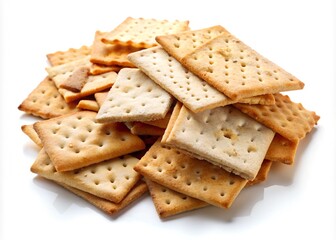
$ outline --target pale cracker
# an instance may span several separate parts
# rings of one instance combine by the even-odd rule
[[[64,64],[70,62],[81,59],[85,57],[90,55],[91,49],[92,48],[87,46],[83,46],[77,49],[75,48],[71,48],[66,51],[58,51],[53,53],[47,54],[47,57],[51,65],[51,66],[55,66]]]
[[[294,163],[297,148],[299,144],[299,142],[297,141],[293,142],[283,137],[279,134],[277,133],[272,141],[270,146],[266,154],[265,159],[291,165]]]
[[[21,130],[34,142],[38,147],[42,148],[43,146],[41,141],[33,127],[33,124],[29,125],[23,125],[21,126]]]
[[[291,101],[290,97],[277,93],[279,94],[274,94],[276,103],[275,105],[269,106],[256,105],[236,104],[234,106],[251,117],[255,119],[271,129],[291,141],[296,142],[305,137],[307,133],[311,131],[314,126],[318,121],[320,117],[316,113],[312,111],[307,110],[303,107],[301,103],[296,103]]]
[[[147,49],[130,54],[128,58],[140,69],[155,82],[181,102],[187,107],[194,112],[199,112],[217,107],[231,104],[237,102],[229,98],[220,92],[185,68],[175,59],[171,56],[161,47],[155,47],[153,48]],[[255,99],[244,99],[244,102],[251,103],[274,103],[274,97],[265,95],[267,96],[259,96]]]
[[[171,189],[176,191],[201,200],[222,208],[229,208],[233,202],[248,180],[246,180],[234,174],[230,173],[219,167],[205,161],[201,161],[184,154],[175,149],[163,145],[159,139],[147,152],[136,165],[134,169],[147,178]]]
[[[94,100],[80,100],[76,107],[83,110],[88,110],[96,112],[98,112],[99,108],[99,107],[98,103]]]
[[[183,106],[180,111],[177,118],[174,123],[172,129],[168,126],[163,138],[164,143],[174,146],[198,158],[206,160],[240,176],[251,181],[257,174],[270,144],[275,134],[272,130],[264,126],[231,106],[227,106],[201,112],[202,113],[194,113]]]
[[[164,118],[172,103],[173,98],[159,86],[150,79],[142,72],[138,69],[124,68],[119,72],[115,83],[110,90],[106,99],[99,111],[97,115],[97,120],[101,122],[118,121],[116,122],[135,121],[150,121]]]
[[[87,67],[79,67],[81,68],[77,68],[66,80],[61,83],[60,88],[64,88],[73,92],[80,92],[83,87],[86,83],[88,79],[90,69]]]
[[[108,214],[110,215],[114,215],[120,213],[120,212],[142,196],[142,195],[148,191],[148,189],[145,182],[139,181],[130,191],[122,201],[118,203],[115,203],[111,201],[101,198],[91,194],[80,190],[69,186],[65,184],[57,182],[56,183],[62,186],[78,196],[82,198],[103,211]]]
[[[160,119],[152,121],[144,121],[143,123],[154,126],[164,129],[167,127],[169,120],[171,116],[171,112],[168,112],[164,118],[162,119]]]
[[[179,193],[145,178],[146,183],[148,187],[151,197],[157,212],[160,218],[165,218],[173,216],[181,213],[208,206],[208,203],[195,198],[190,197],[184,194]]]
[[[109,123],[101,124],[96,122],[96,113],[88,111],[82,111],[80,112],[35,123],[34,127],[40,138],[57,171],[68,171],[103,161],[107,159],[116,157],[136,151],[144,149],[145,145],[140,138],[130,133],[128,129],[121,123]]]
[[[137,158],[127,155],[122,157],[110,159],[106,161],[95,164],[72,171],[62,172],[57,172],[47,153],[45,151],[43,147],[37,157],[37,158],[31,167],[31,171],[41,176],[51,180],[59,182],[92,194],[94,195],[117,203],[120,202],[140,179],[142,176],[132,169],[138,161]]]
[[[90,61],[93,63],[111,66],[134,67],[134,65],[127,59],[127,55],[130,53],[141,50],[143,48],[139,48],[130,46],[123,46],[116,44],[107,44],[102,42],[102,37],[106,35],[106,33],[104,32],[97,31],[95,35],[95,39],[92,48],[91,56]]]
[[[201,46],[191,53],[186,56],[181,60],[182,64],[192,72],[232,99],[238,99],[260,95],[300,89],[304,88],[304,83],[299,80],[246,45],[229,33],[223,32],[222,34]]]
[[[115,81],[117,74],[114,72],[109,72],[99,75],[89,76],[87,82],[83,87],[81,91],[77,93],[64,89],[60,88],[61,84],[77,69],[83,67],[90,67],[89,57],[87,57],[82,59],[72,62],[57,66],[53,67],[46,68],[50,78],[52,78],[55,84],[59,91],[63,96],[66,102],[71,102],[104,90],[110,88]]]
[[[196,30],[190,31],[186,31],[178,33],[168,35],[156,36],[156,40],[165,50],[167,52],[177,60],[179,61],[188,54],[192,52],[197,48],[201,46],[207,42],[218,36],[224,32],[227,32],[227,30],[221,26],[218,25],[207,28]]]
[[[102,40],[105,43],[115,44],[122,45],[129,45],[140,48],[147,48],[152,47],[157,45],[155,38],[156,36],[161,35],[172,34],[188,30],[189,21],[179,21],[177,20],[173,21],[152,19],[148,19],[140,18],[136,19],[128,17],[118,26],[113,30],[103,37]]]
[[[29,95],[19,106],[18,109],[25,112],[42,118],[47,119],[60,116],[69,113],[79,111],[76,108],[76,103],[66,103],[62,96],[58,91],[54,83],[50,78],[46,77]]]

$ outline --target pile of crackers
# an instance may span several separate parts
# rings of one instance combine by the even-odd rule
[[[109,214],[117,213],[149,191],[158,215],[163,218],[210,205],[222,208],[229,208],[244,188],[265,181],[273,163],[293,165],[298,144],[317,123],[320,117],[314,112],[307,110],[299,103],[295,103],[282,92],[303,89],[304,83],[255,51],[221,26],[212,26],[206,29],[190,30],[188,21],[172,21],[129,17],[110,32],[96,31],[92,45],[53,53],[47,55],[50,65],[46,69],[48,75],[29,95],[18,108],[22,111],[43,118],[33,124],[22,126],[22,130],[42,149],[31,167],[31,171],[66,188]]]

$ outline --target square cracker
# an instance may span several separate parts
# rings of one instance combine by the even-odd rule
[[[167,35],[157,36],[156,40],[164,49],[167,52],[177,60],[179,61],[188,54],[192,52],[197,48],[214,38],[218,36],[224,32],[227,32],[227,30],[221,26],[218,25],[207,28],[197,30],[180,32],[180,33],[171,34]]]
[[[54,83],[50,78],[46,77],[28,96],[19,106],[18,109],[25,112],[42,118],[47,119],[78,111],[76,108],[76,103],[66,103],[62,96],[58,91]]]
[[[87,46],[83,46],[77,49],[75,48],[71,48],[66,51],[58,51],[53,53],[47,54],[47,57],[51,65],[54,66],[60,65],[77,60],[78,60],[90,55],[91,49],[92,48]]]
[[[31,167],[31,171],[39,175],[48,179],[62,183],[89,193],[116,203],[120,202],[140,179],[142,176],[132,169],[138,161],[137,158],[127,155],[122,157],[110,159],[106,161],[95,164],[72,171],[62,172],[57,172],[54,166],[48,155],[43,148],[39,153],[36,160]]]
[[[195,198],[190,197],[186,195],[172,190],[148,179],[145,179],[147,185],[153,202],[157,212],[160,218],[165,218],[185,212],[204,207],[209,205],[207,203]]]
[[[293,142],[297,142],[301,139],[304,138],[307,133],[311,131],[314,126],[318,121],[320,117],[316,113],[312,111],[306,110],[301,103],[296,103],[292,101],[289,97],[279,93],[274,95],[276,104],[271,106],[252,105],[240,104],[233,105],[241,111],[265,125],[289,140]]]
[[[192,72],[232,99],[239,99],[254,96],[284,91],[302,89],[305,84],[299,80],[246,45],[228,32],[224,32],[220,35],[201,46],[191,53],[187,55],[181,60],[182,64]]]
[[[140,18],[136,19],[128,17],[117,27],[102,38],[102,42],[111,44],[126,45],[141,48],[147,48],[152,47],[157,45],[155,37],[159,35],[171,34],[183,31],[188,30],[189,21],[179,21],[177,20],[173,21],[152,19],[148,19]]]
[[[111,66],[134,67],[134,65],[127,59],[127,55],[130,53],[141,50],[142,48],[135,47],[129,46],[124,46],[116,44],[107,44],[102,42],[102,38],[108,33],[97,31],[96,32],[94,42],[92,48],[91,56],[90,61],[93,63]]]
[[[152,47],[154,48],[147,49],[130,54],[128,58],[140,69],[155,82],[185,105],[187,107],[194,112],[200,112],[205,110],[214,108],[219,106],[223,106],[237,102],[229,98],[195,75],[182,66],[178,61],[171,56],[161,47]],[[268,103],[273,104],[274,100],[273,96],[261,96],[257,98],[244,99],[243,103]]]
[[[275,134],[272,130],[268,128],[231,106],[226,106],[204,111],[200,113],[194,113],[183,106],[177,115],[174,110],[173,114],[163,137],[163,142],[180,149],[188,153],[197,158],[206,160],[240,176],[251,181],[257,174],[263,161],[268,148]]]
[[[141,197],[144,193],[148,191],[148,189],[145,182],[139,181],[130,191],[122,201],[118,203],[115,203],[111,201],[101,198],[91,194],[69,186],[68,185],[56,182],[58,184],[62,186],[78,196],[82,198],[103,211],[109,215],[113,215],[118,213],[122,210]]]
[[[136,165],[134,169],[149,179],[173,190],[204,201],[208,203],[223,208],[229,208],[239,193],[246,184],[247,180],[228,172],[221,168],[205,161],[201,161],[184,154],[173,148],[164,146],[159,139],[147,152]]]
[[[124,68],[119,72],[115,83],[110,90],[106,99],[99,111],[97,115],[97,120],[100,122],[107,122],[112,121],[116,122],[139,121],[150,121],[164,118],[172,103],[173,99],[169,94],[142,72],[138,69]]]
[[[64,98],[66,102],[71,102],[104,90],[110,88],[114,82],[116,78],[117,74],[114,72],[108,72],[103,74],[97,75],[90,75],[87,80],[86,84],[83,87],[80,92],[74,92],[61,88],[62,83],[63,83],[78,69],[84,67],[90,67],[91,64],[89,60],[89,56],[82,59],[53,67],[46,68],[49,76],[54,82],[59,91]]]
[[[292,165],[294,162],[297,148],[299,144],[298,140],[294,142],[287,139],[281,136],[280,134],[276,133],[266,154],[265,159],[272,161],[280,162],[286,164]]]
[[[58,171],[67,171],[75,169],[116,157],[143,149],[146,147],[140,138],[130,133],[128,129],[123,124],[117,123],[111,123],[101,124],[96,121],[96,113],[88,111],[83,111],[76,113],[63,116],[35,123],[34,128],[38,134],[48,155]]]

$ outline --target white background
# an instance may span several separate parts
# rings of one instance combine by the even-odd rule
[[[335,128],[336,122],[335,75],[335,1],[284,0],[276,1],[215,1],[211,0],[195,1],[140,1],[74,1],[0,0],[0,95],[1,101],[0,136],[1,140],[0,163],[0,239],[98,239],[130,238],[163,239],[273,239],[336,239],[336,161]],[[191,29],[196,29],[220,24],[253,48],[306,83],[304,90],[288,93],[294,101],[301,102],[307,109],[314,110],[321,116],[319,124],[300,144],[294,166],[276,165],[272,170],[267,182],[243,191],[230,209],[226,210],[211,207],[182,214],[167,220],[160,220],[148,195],[116,217],[109,217],[81,199],[59,187],[35,177],[29,169],[39,151],[21,131],[20,126],[38,120],[17,110],[18,106],[46,75],[45,68],[47,64],[45,54],[83,45],[90,45],[96,30],[110,31],[128,16],[149,18],[190,20]]]

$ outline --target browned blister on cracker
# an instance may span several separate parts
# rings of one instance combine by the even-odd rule
[[[60,88],[63,88],[69,90],[73,92],[80,92],[86,83],[88,79],[90,69],[87,67],[81,67],[74,70],[74,71],[67,79],[60,84]]]

